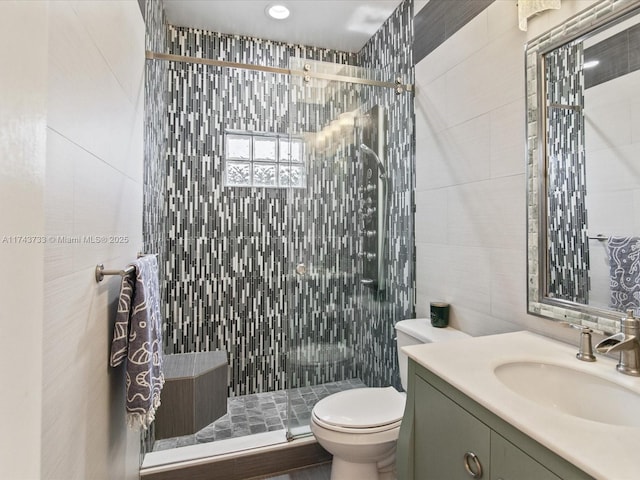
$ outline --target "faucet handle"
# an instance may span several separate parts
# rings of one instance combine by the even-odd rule
[[[627,309],[624,316],[620,320],[620,331],[630,335],[637,335],[638,330],[640,326],[638,317],[634,317],[634,313],[635,313],[633,309]]]
[[[591,362],[597,361],[593,352],[592,339],[591,333],[594,331],[591,328],[579,325],[572,325],[573,327],[581,330],[579,351],[576,355],[576,358],[582,361]]]

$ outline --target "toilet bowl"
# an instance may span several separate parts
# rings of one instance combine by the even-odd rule
[[[395,451],[406,400],[406,395],[391,387],[383,388],[361,388],[344,391],[330,395],[319,401],[313,408],[311,418],[311,429],[319,444],[333,455],[331,480],[395,480]],[[429,319],[413,319],[401,321],[396,324],[398,355],[402,385],[406,391],[407,385],[407,369],[408,359],[401,351],[401,347],[414,344],[446,341],[469,336],[450,327],[442,328],[431,327]]]
[[[331,479],[380,479],[379,472],[385,465],[377,465],[394,457],[399,430],[404,409],[406,396],[391,387],[385,388],[360,388],[337,393],[320,400],[313,409],[311,419],[311,429],[317,440],[327,451],[333,454]],[[392,466],[393,461],[387,461],[388,466]]]

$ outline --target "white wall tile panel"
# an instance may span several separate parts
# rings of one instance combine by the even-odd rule
[[[451,271],[449,265],[450,252],[454,248],[443,244],[433,244],[424,242],[416,243],[416,272],[417,276],[416,289],[416,313],[418,317],[425,318],[430,318],[430,310],[429,303],[435,301],[443,301],[451,295],[449,288]]]
[[[448,243],[455,245],[498,247],[510,248],[521,247],[524,236],[524,222],[520,219],[526,202],[520,190],[524,187],[524,180],[522,176],[513,176],[493,180],[477,182],[457,186],[449,188],[448,207]]]
[[[522,120],[526,115],[525,105],[521,98],[510,103],[491,111],[490,116],[490,134],[491,156],[490,170],[492,179],[512,175],[521,175],[525,173],[525,134]]]
[[[447,91],[447,125],[453,126],[478,116],[523,97],[524,91],[523,43],[525,39],[524,33],[520,32],[516,35],[504,35],[497,40],[490,43],[475,54],[457,65],[446,73]]]
[[[44,359],[42,442],[42,478],[87,479],[133,479],[138,477],[139,433],[128,430],[125,422],[123,369],[108,368],[110,337],[119,287],[118,277],[109,277],[97,285],[94,276],[95,264],[104,262],[108,268],[121,268],[134,259],[142,244],[142,152],[144,63],[144,25],[137,2],[59,2],[50,3],[48,117],[48,169],[45,190],[47,232],[75,237],[77,243],[47,245],[48,260],[45,264]],[[86,236],[127,236],[126,243],[111,241],[92,243],[82,238]]]
[[[421,82],[430,82],[441,76],[451,69],[476,53],[487,45],[489,41],[488,19],[487,10],[479,13],[479,15],[432,52],[422,61],[418,65],[416,71],[420,68],[421,76]]]
[[[415,239],[417,243],[436,243],[443,244],[447,242],[447,219],[448,209],[447,190],[443,188],[416,192],[416,207],[423,215],[424,221],[415,224]]]
[[[524,142],[524,46],[527,41],[588,6],[594,2],[566,0],[561,10],[541,14],[531,20],[528,34],[518,30],[516,8],[513,2],[496,1],[416,66],[416,190],[423,201],[417,202],[416,223],[435,227],[444,221],[447,229],[447,241],[437,240],[435,235],[419,229],[420,238],[430,240],[416,243],[417,312],[418,316],[429,316],[429,302],[448,298],[452,303],[451,324],[477,336],[525,328],[573,341],[575,336],[551,322],[526,314],[526,209]],[[477,139],[480,160],[475,177],[467,173],[472,158],[459,152],[471,152],[474,143],[463,135],[464,128],[453,134],[450,128],[466,123],[484,127],[472,121],[481,118],[490,126],[482,131],[488,140],[488,160],[482,158],[486,153],[484,140]],[[446,210],[433,215],[437,206],[424,204],[431,195],[440,199],[439,188],[447,192]],[[479,282],[467,281],[461,277],[465,263]],[[463,55],[458,47],[463,39],[470,44]],[[455,277],[464,283],[464,289],[451,284]],[[464,172],[458,183],[450,172]],[[445,158],[443,152],[456,152]],[[470,127],[466,134],[474,137]]]
[[[109,68],[122,87],[129,101],[135,105],[142,92],[139,80],[141,78],[144,67],[144,62],[140,62],[138,56],[141,52],[141,48],[145,43],[145,31],[139,28],[139,19],[130,16],[130,7],[126,1],[106,2],[89,2],[81,0],[71,1],[71,7],[76,13],[82,25],[94,43],[100,46],[100,52],[104,57]],[[113,30],[114,24],[118,28],[116,36]]]
[[[494,318],[511,323],[514,312],[527,312],[526,296],[521,293],[526,290],[526,264],[522,261],[521,248],[497,248],[493,247],[490,253],[491,276],[490,280],[491,314]]]
[[[140,74],[129,82],[136,82],[136,90],[139,94],[132,100],[106,61],[101,49],[94,41],[71,4],[64,2],[51,2],[50,19],[52,26],[50,33],[49,90],[49,102],[48,123],[49,127],[129,176],[141,181],[142,166],[127,162],[127,155],[142,147],[140,139],[131,136],[140,135],[141,129],[135,123],[141,101],[143,78]],[[144,63],[144,45],[134,43],[126,47],[120,54],[138,59],[138,63]],[[106,3],[90,2],[91,8],[99,8]],[[113,8],[122,8],[128,3],[114,2]]]
[[[47,152],[46,185],[57,185],[55,190],[49,189],[44,207],[47,221],[47,233],[56,237],[56,241],[47,242],[45,246],[45,280],[50,280],[61,276],[70,275],[73,271],[73,262],[68,260],[73,256],[74,245],[63,241],[57,237],[67,237],[73,234],[74,222],[74,176],[75,163],[73,155],[78,148],[69,142],[65,138],[50,129],[47,136]]]
[[[0,51],[0,175],[0,237],[16,235],[45,235],[43,204],[46,158],[47,4],[43,2],[0,1],[0,39],[4,47]],[[0,398],[0,478],[40,478],[42,394],[41,390],[43,358],[42,353],[43,272],[44,244],[1,242],[0,247],[0,264],[7,273],[0,278],[0,301],[2,305],[0,316],[0,380],[3,392]]]

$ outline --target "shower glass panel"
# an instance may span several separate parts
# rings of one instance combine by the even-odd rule
[[[288,188],[286,221],[287,303],[284,325],[286,332],[286,372],[288,400],[287,430],[290,438],[310,433],[309,424],[311,411],[316,402],[332,393],[358,387],[388,385],[395,382],[383,379],[384,375],[372,375],[368,354],[378,355],[377,364],[382,365],[392,343],[394,298],[385,296],[386,265],[392,257],[388,230],[391,193],[387,185],[394,175],[385,166],[389,164],[385,115],[385,106],[378,103],[398,100],[392,88],[353,82],[353,78],[383,81],[368,70],[358,67],[291,58],[290,68],[295,71],[309,71],[309,76],[291,75],[289,91],[289,128],[292,153],[287,167],[298,171],[297,182]],[[390,327],[374,333],[371,328],[372,317],[386,316]],[[386,339],[384,353],[379,352],[370,337],[377,333]],[[412,231],[412,225],[400,226],[405,233]],[[375,274],[371,275],[366,265],[375,265]]]

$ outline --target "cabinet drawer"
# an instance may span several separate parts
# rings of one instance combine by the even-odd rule
[[[483,470],[483,475],[477,478],[489,479],[489,472],[491,431],[487,426],[426,382],[417,376],[415,386],[415,457],[414,464],[415,478],[422,480],[468,480],[472,478],[465,468],[465,456],[473,471],[478,471],[478,463]],[[475,455],[475,461],[467,453]]]
[[[500,435],[492,431],[491,434],[491,479],[494,480],[562,480],[550,471]]]

